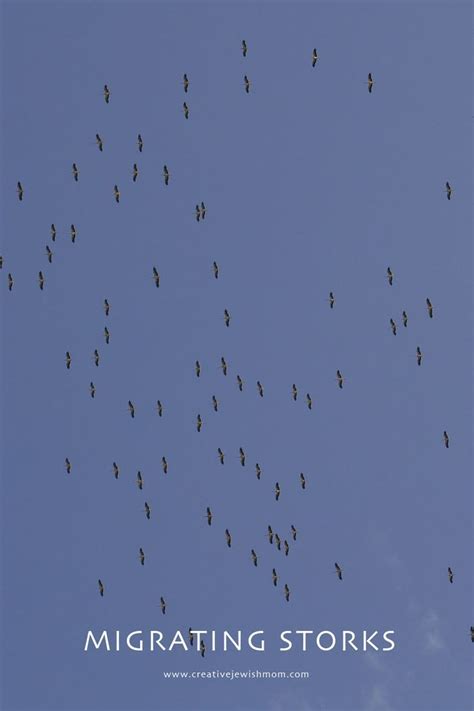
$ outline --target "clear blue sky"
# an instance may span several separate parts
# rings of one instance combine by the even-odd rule
[[[2,710],[18,711],[467,711],[472,708],[472,424],[471,360],[472,353],[471,4],[452,2],[309,3],[2,2],[1,310],[2,314]],[[268,652],[198,654],[83,653],[87,629],[189,629],[266,629]],[[277,651],[276,636],[283,629],[395,629],[397,650],[385,655]],[[309,681],[166,681],[162,670],[310,670]],[[299,533],[287,559],[265,540],[268,523],[285,539],[293,523]],[[190,78],[188,122],[182,113],[184,71]],[[194,221],[194,205],[203,199],[208,209],[204,223]],[[335,560],[345,569],[342,584],[333,573]],[[160,290],[152,282],[153,265],[161,272]],[[339,367],[346,379],[343,391],[334,380]],[[73,160],[81,170],[77,185],[70,174]],[[24,201],[16,199],[16,180],[23,181]],[[376,83],[370,96],[365,85],[369,70]],[[161,173],[166,162],[172,176],[166,188]],[[246,450],[247,467],[239,466],[238,447]],[[221,355],[229,362],[227,379],[219,369]],[[205,521],[206,505],[215,513],[211,529]],[[144,475],[143,493],[135,485],[137,469]],[[143,569],[137,560],[140,545],[148,556]],[[130,177],[135,160],[141,172],[135,185]],[[270,577],[274,566],[281,577],[276,591]],[[36,279],[41,268],[47,282],[42,293]],[[139,155],[135,139],[140,131],[146,145]],[[435,318],[428,319],[425,298],[432,300]],[[416,365],[416,346],[425,353],[422,368]],[[53,245],[48,230],[54,221],[59,235]],[[163,419],[154,411],[157,398],[165,405]],[[259,568],[252,567],[250,548],[259,553]],[[104,138],[103,154],[94,143],[96,131]],[[101,307],[105,297],[112,303],[108,320]],[[101,92],[106,82],[112,93],[107,106]],[[310,66],[313,46],[320,55],[315,70]],[[78,228],[75,245],[68,236],[71,222]],[[276,480],[283,490],[278,503],[272,494]],[[212,276],[212,260],[220,263],[219,281]],[[451,202],[443,190],[447,179],[454,189]],[[64,367],[67,349],[74,358],[70,372]],[[227,454],[223,468],[216,457],[218,446]],[[120,186],[121,204],[114,203],[113,184]],[[291,383],[299,387],[299,401],[291,401]],[[306,391],[314,398],[311,413],[304,405]],[[150,522],[143,513],[145,499],[153,508]],[[225,528],[234,536],[231,551],[225,544]],[[394,338],[388,323],[392,316],[400,328]],[[244,60],[239,47],[244,37],[250,50]],[[250,95],[244,93],[243,74],[252,81]],[[44,252],[48,243],[55,253],[50,266]],[[223,322],[224,308],[233,316],[230,329]],[[102,356],[98,369],[91,358],[96,347]],[[170,464],[167,477],[160,468],[163,454]],[[199,381],[193,372],[196,358],[203,367]],[[106,584],[104,599],[98,595],[97,578]],[[236,373],[246,381],[243,393],[237,390]],[[136,405],[136,418],[127,414],[128,399]],[[388,265],[396,275],[391,288],[386,279]],[[333,311],[326,300],[331,289],[337,300]],[[107,347],[102,336],[106,323],[112,336]],[[218,414],[211,409],[213,393],[221,403]],[[7,272],[15,277],[13,292],[7,290]],[[299,487],[299,472],[306,473],[306,492]],[[166,616],[160,614],[159,596],[167,600]],[[112,474],[113,460],[121,466],[119,481]],[[258,398],[256,379],[265,386],[264,399]],[[442,446],[445,428],[450,434],[450,450]],[[291,589],[290,604],[282,596],[285,582]],[[65,456],[73,463],[71,476],[64,471]],[[408,311],[408,328],[402,328],[401,310]],[[98,392],[92,401],[88,389],[92,379]],[[454,568],[454,585],[448,583],[447,566]],[[202,433],[195,426],[197,413],[203,417]],[[264,471],[257,482],[254,463]]]

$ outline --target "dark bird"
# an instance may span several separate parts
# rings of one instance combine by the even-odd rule
[[[163,176],[166,187],[169,184],[170,174],[166,164],[163,167]]]
[[[107,327],[104,327],[104,337],[107,345],[110,341],[110,333]]]
[[[17,184],[17,190],[18,198],[21,202],[23,199],[24,191],[22,185],[20,181],[18,181]]]
[[[272,571],[272,581],[274,586],[276,587],[278,582],[278,575],[275,568],[273,568]]]
[[[195,372],[197,377],[199,378],[201,373],[201,368],[200,364],[198,360],[196,360],[195,363]]]
[[[293,524],[292,526],[291,524],[291,531],[293,540],[296,541],[297,531]]]
[[[157,411],[159,416],[162,417],[163,413],[163,408],[162,404],[160,400],[157,400]]]
[[[110,91],[106,83],[104,86],[103,92],[105,101],[108,104],[110,100]]]
[[[144,507],[144,511],[148,520],[150,520],[151,516],[151,509],[148,503],[145,501]]]
[[[115,183],[114,188],[114,197],[116,202],[119,203],[120,201],[120,192],[118,187]]]
[[[335,298],[333,292],[329,292],[329,299],[328,299],[331,310],[332,309],[334,308],[335,300]]]
[[[138,167],[136,163],[133,164],[133,168],[132,179],[135,183],[138,177],[139,173]]]
[[[196,424],[198,433],[199,431],[200,433],[202,426],[202,419],[199,413],[197,416]]]
[[[275,500],[278,501],[280,496],[281,491],[280,486],[278,482],[276,482],[275,487]]]
[[[446,448],[449,448],[449,436],[447,432],[445,431],[444,430],[443,435],[444,443]]]
[[[167,474],[168,470],[168,466],[166,458],[163,455],[162,460],[162,466],[164,474]]]
[[[262,384],[261,385],[260,381],[257,381],[257,386],[260,397],[262,397],[264,396],[264,392]]]
[[[272,545],[273,544],[273,540],[274,534],[271,526],[269,525],[268,524],[267,530],[267,534],[266,534],[269,539],[269,543]]]
[[[212,522],[213,515],[210,508],[211,507],[207,507],[206,512],[206,516],[208,525],[211,526]]]
[[[392,271],[389,266],[387,269],[387,276],[389,285],[392,286],[393,284],[393,276],[394,276]]]
[[[205,644],[203,640],[201,640],[200,645],[200,653],[203,658],[204,658],[205,654],[206,648]]]
[[[200,222],[199,221],[201,216],[201,210],[199,205],[197,203],[195,209],[195,213],[196,221]]]
[[[285,584],[284,590],[285,598],[287,602],[290,600],[290,592],[289,588],[287,584]]]
[[[12,291],[14,283],[14,281],[13,277],[11,273],[8,273],[7,280],[8,278],[8,287],[9,291]]]
[[[244,451],[242,447],[240,447],[239,450],[239,456],[240,462],[242,466],[245,466],[246,456]]]
[[[3,267],[3,256],[0,255],[0,269],[4,268]]]
[[[145,554],[143,550],[144,549],[140,547],[139,550],[139,559],[142,566],[144,565],[145,561]]]
[[[281,540],[278,534],[276,532],[274,535],[276,546],[279,551],[281,550]]]
[[[224,319],[226,327],[229,327],[230,325],[230,314],[228,310],[226,309],[224,309]]]
[[[194,635],[190,626],[188,632],[190,646],[193,646],[194,642]]]
[[[201,203],[200,210],[200,214],[202,219],[204,220],[206,216],[206,207],[203,201]]]
[[[218,454],[219,460],[222,465],[224,464],[224,453],[221,448],[218,448]]]
[[[52,223],[51,226],[50,230],[51,238],[53,242],[56,240],[56,229],[54,223]]]
[[[143,151],[143,140],[141,134],[138,134],[137,141],[138,149],[140,153]]]
[[[287,540],[285,538],[284,543],[285,556],[288,556],[289,552],[289,545]]]
[[[251,83],[246,74],[244,77],[244,85],[246,93],[249,93]]]
[[[104,595],[104,586],[101,580],[99,578],[98,582],[99,592],[101,597],[105,596]]]
[[[219,275],[219,267],[216,261],[214,261],[213,264],[213,271],[215,279],[218,279]]]
[[[445,190],[447,195],[447,199],[450,200],[451,198],[452,193],[452,189],[448,181],[445,185]]]
[[[188,91],[189,86],[189,82],[186,72],[183,76],[183,82],[184,92],[187,93]]]
[[[103,150],[103,143],[102,139],[98,133],[96,133],[96,142],[100,151],[102,152]]]
[[[242,40],[241,49],[242,47],[242,53],[245,58],[247,55],[247,45],[245,40]]]
[[[162,597],[160,597],[160,607],[163,614],[165,614],[166,610],[166,603],[164,598]]]
[[[189,117],[189,108],[186,102],[183,102],[183,110],[185,118],[188,119]]]
[[[120,469],[116,462],[113,462],[113,473],[116,480],[118,480],[120,473]]]
[[[75,181],[78,182],[79,172],[78,168],[76,163],[73,163],[72,166],[72,173]]]
[[[241,392],[243,391],[243,381],[240,375],[237,375],[237,382],[240,393]]]
[[[318,54],[316,48],[314,48],[312,54],[312,67],[314,68],[317,62],[318,58]]]
[[[66,365],[67,369],[70,369],[72,360],[69,350],[68,352],[67,350],[66,355]]]
[[[417,346],[416,352],[417,358],[417,362],[418,366],[420,366],[422,362],[422,356],[423,358],[422,352],[419,346]]]
[[[66,472],[69,474],[70,474],[72,469],[72,465],[69,459],[66,456],[65,461]]]
[[[224,376],[228,375],[227,374],[227,367],[228,367],[224,357],[221,357],[221,365],[220,367],[222,368]]]
[[[301,486],[303,490],[306,488],[306,482],[305,477],[303,473],[300,473],[300,480]]]
[[[231,535],[228,529],[226,529],[225,532],[226,539],[227,545],[229,548],[231,547],[232,539]]]
[[[448,567],[448,578],[450,583],[452,584],[454,579],[453,571],[452,571],[451,567]]]
[[[292,387],[292,397],[295,402],[297,399],[298,392],[297,388],[295,384],[293,384]]]
[[[258,565],[258,558],[256,553],[254,549],[251,549],[251,555],[254,566],[257,567]]]
[[[216,413],[218,410],[218,402],[214,394],[212,397],[213,408]]]
[[[153,279],[157,288],[159,288],[160,284],[160,277],[156,267],[153,267]]]
[[[90,383],[90,392],[91,398],[93,398],[95,397],[96,389],[94,384],[92,380]]]
[[[336,377],[338,384],[339,388],[342,389],[343,387],[344,379],[340,370],[337,370],[336,373]]]
[[[128,409],[132,418],[136,417],[135,416],[135,408],[130,399],[128,402]]]
[[[51,265],[52,261],[53,253],[47,244],[46,249],[46,253],[48,261]]]
[[[428,299],[427,297],[426,302],[428,313],[430,318],[433,318],[433,307],[431,302],[429,298]]]
[[[257,462],[256,464],[256,475],[258,480],[260,480],[261,476],[261,468],[259,464]]]
[[[310,410],[312,409],[312,399],[309,393],[307,393],[306,396],[307,405]]]
[[[41,290],[45,289],[44,288],[45,280],[42,271],[39,271],[38,277],[38,281],[40,289]]]
[[[77,231],[74,224],[71,224],[70,228],[71,240],[74,245],[76,239],[77,233]]]
[[[341,579],[342,581],[342,570],[338,563],[335,563],[335,571],[340,581]]]
[[[137,472],[137,477],[136,482],[139,489],[140,490],[144,489],[143,488],[143,478],[140,471]]]
[[[374,82],[372,78],[372,75],[369,71],[367,83],[369,93],[372,93],[372,89],[375,82]]]
[[[402,312],[403,326],[406,328],[408,324],[408,318],[407,313],[405,310]]]
[[[104,299],[104,307],[105,315],[108,316],[110,311],[110,305],[107,299]]]
[[[471,642],[473,642],[474,644],[474,626],[471,626],[470,628],[470,632]]]
[[[95,366],[98,367],[100,362],[100,357],[99,353],[97,349],[95,349],[93,355]]]
[[[397,336],[397,327],[395,322],[391,317],[390,322],[390,324],[393,335]]]

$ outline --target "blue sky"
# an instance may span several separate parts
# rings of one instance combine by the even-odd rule
[[[470,625],[472,621],[472,420],[470,379],[472,350],[471,5],[459,2],[302,3],[18,2],[2,2],[2,380],[2,709],[15,711],[465,711],[472,707]],[[83,653],[86,630],[187,630],[190,625],[202,629],[265,629],[268,651],[197,654]],[[396,630],[397,650],[389,654],[278,652],[277,635],[284,629]],[[310,670],[310,680],[167,682],[162,670]],[[268,523],[285,539],[293,523],[299,532],[287,558],[264,538]],[[205,221],[196,223],[193,206],[202,199],[208,208]],[[333,573],[334,560],[345,569],[342,584]],[[221,356],[230,364],[227,379],[218,368]],[[77,185],[70,174],[73,160],[81,170]],[[365,81],[370,70],[376,83],[370,96]],[[15,196],[17,179],[23,181],[24,201]],[[276,591],[270,578],[273,566],[281,576]],[[153,285],[152,266],[160,271],[160,290]],[[204,519],[207,505],[215,515],[210,529]],[[165,163],[172,174],[167,188],[161,174]],[[336,369],[346,376],[343,391],[337,387]],[[101,94],[105,82],[112,92],[109,106]],[[432,300],[435,318],[428,319],[425,298]],[[139,469],[145,481],[142,493],[134,483]],[[187,97],[182,90],[183,72],[191,79]],[[241,445],[248,455],[245,469],[238,462]],[[319,64],[311,69],[312,47],[318,48]],[[47,243],[55,252],[51,266],[44,255]],[[42,293],[36,280],[40,269],[47,280]],[[421,368],[415,363],[418,344],[425,355]],[[105,141],[102,154],[94,143],[97,131]],[[78,228],[75,245],[68,236],[71,222]],[[305,408],[304,393],[312,393],[313,411]],[[143,568],[137,558],[140,545],[148,556]],[[244,73],[253,82],[248,96],[243,89]],[[454,189],[451,202],[443,190],[447,179]],[[259,554],[259,568],[252,567],[250,548]],[[150,522],[143,513],[145,499],[153,508]],[[231,551],[225,544],[225,528],[234,536]],[[239,47],[244,37],[250,50],[244,60]],[[277,480],[283,492],[277,503],[272,492]],[[121,204],[114,203],[113,184],[121,189]],[[224,467],[218,463],[217,447],[227,453]],[[292,382],[300,388],[297,403],[291,400]],[[137,409],[132,421],[126,407],[130,398]],[[326,302],[331,289],[337,299],[333,311]],[[135,185],[131,178],[134,161],[141,171]],[[143,135],[144,151],[137,153],[136,134]],[[167,600],[166,616],[160,615],[159,596]],[[97,578],[105,583],[105,598],[98,596]],[[181,111],[185,98],[191,110],[188,122]],[[97,347],[102,359],[97,369],[91,356]],[[203,368],[199,381],[193,372],[196,358]],[[164,404],[163,418],[154,411],[157,398]],[[112,304],[108,319],[102,309],[104,297]],[[390,317],[399,324],[396,338],[389,329]],[[118,482],[111,471],[114,460],[121,466]],[[389,265],[395,274],[392,288],[385,277]],[[443,429],[450,433],[450,449],[443,447]],[[73,462],[71,476],[64,471],[65,456]],[[282,596],[285,582],[291,589],[290,604]],[[225,307],[233,318],[229,329],[223,321]],[[203,431],[196,433],[196,414],[203,417]],[[161,456],[168,458],[168,476],[161,471]],[[307,490],[299,487],[299,472],[306,474]],[[244,392],[237,391],[236,373],[244,379]],[[50,223],[56,224],[58,238],[51,243]],[[212,261],[219,262],[219,280],[213,278]],[[108,346],[102,337],[105,324],[112,335]],[[87,390],[92,379],[97,389],[94,401]],[[448,583],[447,567],[454,569],[454,585]],[[74,361],[66,371],[66,350]],[[16,281],[9,293],[7,273]]]

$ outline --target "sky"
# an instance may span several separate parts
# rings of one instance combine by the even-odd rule
[[[1,146],[2,494],[1,499],[2,711],[467,711],[472,708],[472,413],[472,138],[472,10],[468,2],[7,2],[1,3]],[[266,651],[184,652],[83,651],[87,630],[162,630],[166,638],[189,629],[265,630]],[[396,649],[389,653],[300,650],[278,652],[280,630],[395,630]],[[308,679],[164,679],[163,671],[309,671]],[[268,524],[291,544],[287,557],[265,538]],[[206,220],[195,221],[194,208],[205,201]],[[344,568],[342,582],[334,574],[335,560]],[[186,96],[181,82],[185,71],[191,84]],[[159,290],[151,277],[154,265],[160,273]],[[218,365],[223,355],[229,367],[227,378]],[[105,141],[102,154],[94,141],[97,132]],[[171,174],[166,187],[161,173],[165,163]],[[19,179],[25,192],[20,203],[15,190]],[[239,465],[239,446],[246,452],[246,467]],[[371,95],[366,88],[368,71],[375,81]],[[144,478],[143,492],[135,484],[138,469]],[[338,389],[336,369],[344,374],[344,388]],[[77,184],[70,173],[74,161],[80,172]],[[452,200],[446,200],[445,181],[453,186]],[[416,363],[416,346],[424,352],[421,368]],[[210,528],[204,516],[209,505],[214,515]],[[434,318],[427,316],[426,297],[433,303]],[[271,568],[278,569],[278,586],[272,586]],[[139,180],[132,182],[133,162],[139,166]],[[73,245],[68,232],[73,223],[78,235]],[[110,87],[110,104],[104,102],[103,85]],[[225,528],[232,533],[232,548],[226,547]],[[310,66],[314,46],[320,59]]]

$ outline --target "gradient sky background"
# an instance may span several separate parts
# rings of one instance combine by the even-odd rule
[[[3,329],[2,634],[3,710],[7,711],[467,711],[472,708],[472,487],[471,357],[472,353],[471,3],[318,3],[2,2],[2,151],[1,296]],[[267,653],[132,653],[82,652],[87,629],[186,631],[190,625],[199,629],[266,630]],[[388,654],[278,652],[278,633],[283,629],[396,630],[397,651]],[[162,670],[310,670],[310,680],[169,681]],[[285,539],[293,523],[299,533],[287,559],[265,540],[268,523]],[[183,117],[182,72],[188,72],[190,119]],[[209,209],[204,223],[194,221],[194,205],[203,199]],[[334,378],[338,367],[347,379],[341,392]],[[221,355],[230,363],[227,379],[218,368]],[[342,584],[333,573],[335,560],[345,569]],[[172,176],[167,188],[160,175],[165,162]],[[162,277],[159,291],[151,278],[154,264]],[[15,195],[17,179],[25,186],[23,203]],[[143,493],[134,484],[139,468],[145,480]],[[71,162],[80,166],[79,183],[72,181]],[[365,81],[370,70],[376,83],[370,96]],[[215,512],[211,529],[205,521],[206,505]],[[443,188],[447,179],[455,190],[449,203]],[[43,293],[36,282],[40,268],[47,279]],[[239,466],[238,447],[246,450],[247,467]],[[104,153],[93,143],[96,131],[104,138]],[[225,546],[225,527],[234,535],[231,551]],[[277,590],[271,583],[272,566],[281,575]],[[418,344],[425,355],[421,369],[415,364]],[[244,73],[253,81],[249,96],[243,90]],[[135,160],[141,173],[135,185],[130,178]],[[53,265],[46,263],[45,244],[54,250]],[[393,288],[386,281],[387,265],[396,274]],[[428,319],[425,297],[433,301],[434,319]],[[144,500],[152,504],[152,520],[144,518]],[[140,156],[135,141],[139,131],[146,145]],[[106,82],[112,93],[109,106],[101,95]],[[71,222],[79,232],[74,246],[68,234]],[[218,282],[211,273],[213,259],[221,265]],[[444,428],[452,438],[449,451],[442,446]],[[112,303],[108,320],[101,308],[105,297]],[[231,311],[231,328],[224,327],[223,308]],[[140,545],[148,556],[142,569],[137,558]],[[395,339],[388,324],[392,316],[400,327]],[[311,413],[303,403],[306,391],[314,398]],[[157,398],[165,405],[163,419],[154,411]],[[194,421],[199,411],[205,424],[198,435]],[[277,480],[283,490],[278,504],[272,493]],[[236,389],[236,373],[246,381],[243,394]],[[291,383],[299,386],[299,401],[291,401]],[[118,482],[112,477],[112,461],[122,468]],[[48,231],[53,221],[59,233],[54,245]],[[258,569],[250,561],[251,547],[260,555]],[[121,204],[114,203],[113,184],[121,188]],[[223,468],[216,457],[218,446],[227,454]],[[250,48],[246,60],[239,49],[243,37]],[[99,369],[92,361],[94,347],[102,354]],[[197,357],[203,366],[200,380],[193,373]],[[256,379],[264,384],[265,398],[257,397]],[[128,399],[137,407],[134,421],[127,412]],[[326,300],[331,289],[337,298],[333,311]],[[170,464],[167,477],[160,468],[163,454]],[[401,310],[408,311],[408,329],[401,327]],[[221,403],[217,415],[210,404],[214,393]],[[7,291],[8,271],[15,277],[14,291]],[[98,596],[97,578],[105,583],[105,598]],[[168,603],[165,617],[158,606],[161,594]],[[73,355],[71,371],[65,368],[66,349]],[[290,604],[282,596],[285,582],[291,589]],[[72,474],[64,472],[65,456],[73,462]],[[301,470],[307,478],[306,492],[298,484]],[[111,333],[110,346],[102,338],[106,323]],[[94,401],[88,392],[91,379],[98,390]],[[262,466],[262,481],[255,479],[255,462]],[[454,585],[448,583],[447,565],[455,571]],[[313,46],[321,59],[311,68]]]

